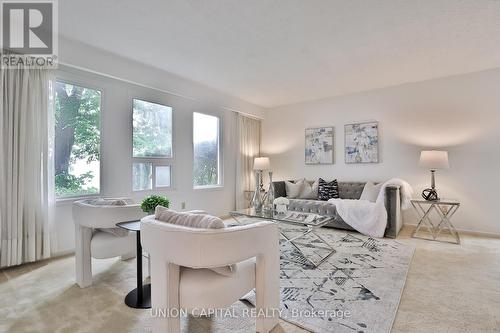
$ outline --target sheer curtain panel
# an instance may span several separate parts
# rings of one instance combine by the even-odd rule
[[[50,254],[49,196],[52,176],[49,143],[49,124],[51,123],[49,107],[49,71],[41,69],[8,69],[0,68],[1,89],[0,94],[0,106],[1,110],[0,121],[0,268],[48,258]]]
[[[261,126],[261,121],[238,114],[237,115],[237,133],[238,141],[236,171],[236,208],[239,209],[247,208],[249,203],[249,199],[252,196],[245,196],[245,191],[249,191],[254,190],[255,182],[253,167],[254,158],[259,156],[260,152]]]

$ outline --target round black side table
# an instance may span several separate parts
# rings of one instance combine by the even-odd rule
[[[132,308],[145,309],[151,308],[151,285],[147,284],[143,286],[142,263],[142,250],[140,234],[140,219],[135,221],[121,222],[116,224],[116,226],[127,230],[136,232],[136,244],[137,248],[136,252],[137,270],[137,288],[129,292],[125,298],[125,304]]]

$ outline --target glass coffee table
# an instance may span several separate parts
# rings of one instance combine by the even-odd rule
[[[267,220],[275,222],[279,224],[280,232],[286,243],[290,243],[302,256],[306,261],[315,267],[317,267],[329,257],[336,252],[332,246],[321,236],[317,232],[318,229],[326,225],[332,221],[334,217],[295,211],[289,211],[284,214],[279,214],[275,212],[256,212],[254,208],[250,208],[230,212],[230,215],[239,225],[253,223],[242,218],[250,218]],[[283,258],[296,263],[304,264],[304,262],[293,258]]]

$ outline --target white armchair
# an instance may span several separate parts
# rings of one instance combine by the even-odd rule
[[[279,322],[279,232],[276,224],[271,222],[260,222],[253,224],[221,229],[200,229],[184,227],[155,220],[153,215],[141,220],[141,241],[144,248],[150,254],[151,262],[152,313],[160,313],[165,310],[182,309],[192,312],[194,310],[227,308],[251,290],[256,289],[256,309],[266,311],[270,316],[256,318],[256,327],[258,332],[267,333]],[[180,332],[180,317],[158,316],[153,320],[153,329],[155,333],[163,332],[176,333]],[[221,267],[234,264],[238,265],[235,272],[232,276],[224,276],[205,268]]]
[[[77,284],[82,288],[92,285],[92,275],[91,258],[103,259],[120,256],[124,260],[135,257],[136,253],[136,245],[135,234],[126,232],[124,229],[121,234],[115,234],[98,229],[116,228],[116,223],[121,222],[135,220],[139,220],[146,215],[141,209],[139,204],[134,204],[132,200],[128,199],[119,199],[125,201],[126,205],[97,205],[93,204],[94,199],[85,199],[73,203],[72,211],[75,228],[75,246],[76,280]]]

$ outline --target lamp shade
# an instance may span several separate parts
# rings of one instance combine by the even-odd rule
[[[254,164],[253,169],[256,170],[268,170],[270,167],[270,161],[268,157],[256,157],[254,160]]]
[[[419,166],[432,170],[449,168],[448,153],[449,152],[445,151],[429,150],[431,151],[422,151],[420,157]]]

